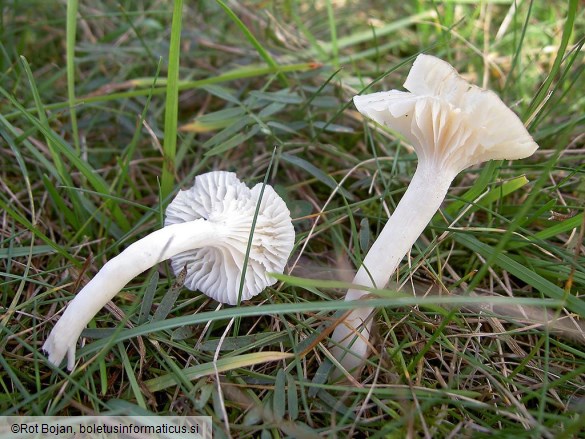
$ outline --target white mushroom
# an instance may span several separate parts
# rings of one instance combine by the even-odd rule
[[[187,273],[184,284],[190,290],[198,290],[220,302],[233,305],[238,303],[244,261],[255,213],[260,202],[252,239],[240,300],[248,300],[276,282],[268,273],[282,273],[294,243],[294,232],[289,211],[284,202],[269,185],[265,185],[261,200],[262,183],[250,189],[232,173],[216,171],[198,176],[190,189],[179,192],[166,210],[165,227],[150,234],[126,248],[123,252],[106,263],[93,279],[77,294],[55,326],[43,346],[52,364],[59,365],[67,354],[67,369],[73,370],[77,341],[82,331],[99,310],[121,290],[134,277],[162,261],[171,258],[175,276],[186,267]]]
[[[418,55],[403,86],[410,92],[395,90],[354,97],[354,103],[359,111],[376,122],[401,133],[413,147],[418,157],[418,166],[411,182],[395,210],[367,254],[353,281],[356,285],[383,289],[401,261],[418,238],[440,206],[454,177],[464,169],[488,160],[514,160],[531,156],[538,147],[516,114],[507,107],[495,93],[471,85],[458,75],[455,69],[447,63],[433,56]],[[331,339],[339,345],[332,350],[345,369],[357,373],[366,356],[370,333],[372,308],[363,307],[352,310],[347,319],[335,329]],[[345,300],[359,300],[366,292],[351,288],[347,293]]]

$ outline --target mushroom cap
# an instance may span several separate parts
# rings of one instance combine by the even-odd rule
[[[243,267],[252,224],[263,185],[259,183],[251,189],[238,180],[235,173],[216,171],[197,176],[193,186],[189,189],[180,191],[166,209],[165,226],[200,219],[204,219],[216,225],[219,232],[216,242],[212,245],[181,253],[171,258],[171,265],[176,276],[186,267],[187,273],[183,284],[191,290],[198,290],[221,303],[237,304]],[[254,230],[241,299],[248,300],[276,282],[268,273],[282,273],[294,244],[294,232],[289,211],[285,203],[269,185],[265,185]]]
[[[450,64],[433,56],[421,54],[416,59],[403,86],[410,92],[394,90],[353,97],[354,103],[359,111],[376,122],[399,132],[413,145],[421,163],[429,163],[457,173],[470,166],[489,160],[512,160],[524,158],[533,154],[538,147],[516,114],[506,106],[496,94],[471,84],[464,80]]]

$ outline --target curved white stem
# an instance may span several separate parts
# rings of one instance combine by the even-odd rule
[[[424,230],[440,206],[456,173],[437,168],[433,165],[420,162],[410,184],[395,210],[367,254],[353,281],[355,285],[377,288],[384,288],[401,261]],[[372,307],[362,307],[351,311],[347,318],[335,328],[332,339],[337,345],[330,350],[346,370],[357,374],[366,357],[370,336]],[[349,289],[344,300],[358,300],[368,292],[357,289]]]
[[[51,363],[59,365],[67,354],[67,369],[73,370],[75,359],[76,344],[81,332],[102,307],[109,301],[134,277],[161,262],[185,251],[206,246],[217,240],[220,232],[218,226],[204,219],[198,219],[193,221],[167,226],[152,233],[129,246],[120,254],[107,262],[91,281],[78,293],[69,305],[51,332],[43,346],[43,350],[47,352]]]

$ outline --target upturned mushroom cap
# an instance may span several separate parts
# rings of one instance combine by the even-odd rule
[[[538,147],[516,114],[505,105],[495,93],[470,84],[460,76],[451,65],[433,56],[421,54],[416,59],[404,84],[409,93],[395,90],[354,97],[354,103],[359,111],[376,122],[399,132],[414,146],[420,163],[433,165],[452,171],[455,175],[467,167],[489,160],[514,160],[531,156]]]
[[[204,219],[215,224],[220,232],[216,242],[212,245],[181,253],[171,258],[173,271],[177,276],[186,266],[187,274],[183,285],[192,290],[198,290],[221,303],[237,304],[244,261],[252,224],[262,188],[262,184],[258,184],[251,189],[237,179],[234,173],[216,171],[197,176],[193,186],[189,189],[180,191],[166,209],[165,226],[200,219]],[[276,282],[268,273],[282,273],[294,244],[294,232],[289,211],[284,203],[271,186],[265,185],[258,215],[256,220],[241,299],[248,300]]]

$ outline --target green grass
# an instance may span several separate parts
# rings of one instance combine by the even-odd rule
[[[177,140],[179,92],[179,74],[181,46],[181,34],[183,15],[183,4],[182,0],[177,0],[173,2],[173,16],[171,24],[170,42],[167,71],[164,128],[163,155],[163,166],[161,180],[161,195],[164,200],[172,193],[175,179],[175,168]]]
[[[0,275],[0,413],[7,415],[74,415],[93,412],[106,413],[122,406],[131,413],[212,415],[215,437],[535,437],[577,437],[585,429],[584,272],[585,184],[584,13],[577,0],[557,3],[497,1],[423,2],[258,1],[140,2],[50,2],[22,0],[0,9]],[[450,61],[469,81],[493,89],[519,114],[540,146],[535,156],[522,161],[489,163],[458,175],[443,205],[394,278],[405,285],[376,292],[375,335],[365,369],[355,382],[333,382],[327,375],[337,362],[328,355],[328,328],[349,305],[340,301],[354,270],[400,198],[415,171],[416,157],[392,134],[365,122],[350,102],[354,94],[400,87],[417,53],[426,52]],[[214,169],[234,171],[250,185],[267,179],[287,201],[298,234],[289,273],[251,301],[217,310],[217,303],[183,288],[178,293],[167,263],[133,281],[90,324],[73,374],[49,365],[40,348],[62,309],[105,262],[140,237],[162,226],[164,207],[178,188],[188,186],[195,175]]]

